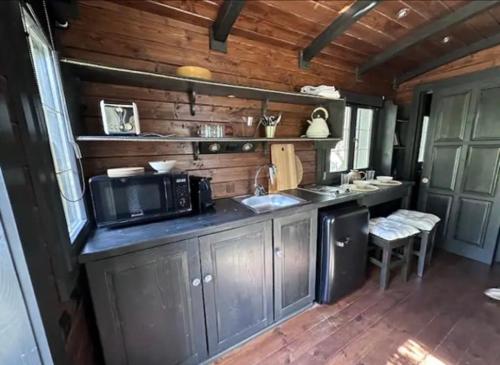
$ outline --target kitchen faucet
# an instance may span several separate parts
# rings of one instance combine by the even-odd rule
[[[269,170],[269,176],[271,184],[274,184],[274,180],[276,176],[276,167],[274,164],[270,163],[261,166],[257,169],[254,180],[254,194],[255,196],[259,196],[266,195],[266,191],[263,185],[262,184],[258,184],[258,177],[261,171],[266,166]]]

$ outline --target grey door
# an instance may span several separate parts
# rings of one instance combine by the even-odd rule
[[[275,307],[274,311],[275,321],[283,318],[310,304],[314,301],[315,289],[317,234],[317,209],[311,211],[300,213],[285,217],[274,219],[273,224],[274,246],[274,287]]]
[[[110,259],[89,263],[87,269],[106,364],[152,364],[168,365],[173,364],[198,364],[205,358],[207,352],[205,331],[198,245],[197,239],[169,244],[155,248]]]
[[[488,264],[492,262],[499,232],[500,218],[500,191],[498,187],[500,162],[500,80],[483,80],[461,86],[437,91],[433,97],[426,150],[419,199],[419,208],[436,214],[442,218],[438,233],[439,242],[447,250]]]
[[[209,349],[209,354],[213,355],[236,344],[263,329],[273,322],[272,263],[272,241],[271,222],[267,221],[206,236],[200,238],[200,244],[207,329]]]
[[[15,265],[14,258],[11,254],[9,242],[4,227],[4,223],[2,217],[2,213],[0,210],[0,340],[2,344],[0,347],[0,364],[30,364],[34,365],[43,364],[35,337],[28,311],[27,305],[21,285],[20,277]]]

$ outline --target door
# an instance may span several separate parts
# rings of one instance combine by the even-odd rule
[[[438,231],[438,240],[446,250],[489,264],[492,262],[499,232],[500,218],[500,191],[498,187],[500,162],[500,80],[490,81],[483,80],[457,87],[437,91],[432,102],[427,143],[419,199],[419,209],[436,214],[442,219]]]
[[[272,261],[272,243],[271,220],[206,236],[200,238],[200,247],[208,340],[209,352],[211,356],[238,343],[263,329],[273,322]]]
[[[300,213],[285,217],[274,219],[273,224],[274,246],[274,287],[275,307],[274,312],[275,320],[281,319],[305,307],[314,301],[315,290],[317,234],[317,209],[311,211]]]
[[[2,344],[0,348],[0,364],[28,364],[33,365],[44,364],[48,365],[52,363],[39,312],[18,234],[10,204],[5,188],[1,168],[0,171],[0,340]]]
[[[171,364],[199,364],[206,356],[206,342],[198,245],[197,239],[192,239],[122,256],[90,263],[86,266],[106,364],[152,364],[166,365]]]

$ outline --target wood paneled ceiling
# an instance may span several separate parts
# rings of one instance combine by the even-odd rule
[[[356,69],[400,40],[423,26],[454,12],[470,3],[466,0],[424,0],[420,1],[406,0],[393,1],[388,0],[380,2],[330,43],[314,58],[315,62],[326,62],[331,66],[337,65],[339,70]],[[281,47],[299,52],[303,49],[350,6],[356,1],[349,0],[247,0],[231,30],[231,34],[267,43],[271,47]],[[500,1],[498,4],[464,21],[449,27],[408,48],[386,62],[367,71],[394,78],[453,51],[500,33]],[[142,10],[170,17],[193,24],[210,27],[216,19],[224,0],[117,0],[117,2]],[[407,14],[403,17],[397,17],[402,10]],[[231,35],[227,45],[231,48]],[[442,41],[445,37],[449,40],[446,44]]]

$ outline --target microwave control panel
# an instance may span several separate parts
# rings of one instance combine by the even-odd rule
[[[190,209],[191,205],[190,198],[188,175],[178,175],[173,177],[174,181],[176,199],[175,200],[176,204],[176,208],[180,210],[185,210]]]

